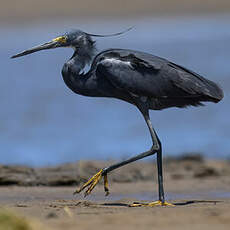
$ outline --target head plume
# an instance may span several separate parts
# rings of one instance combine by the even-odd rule
[[[95,34],[86,33],[85,31],[85,34],[93,37],[109,37],[118,36],[127,32],[131,30],[132,29],[134,28],[132,27],[129,28],[123,31],[116,33],[103,35]]]

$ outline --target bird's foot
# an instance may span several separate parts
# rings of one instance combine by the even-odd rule
[[[163,202],[159,200],[160,201],[156,201],[148,203],[138,203],[136,202],[128,206],[131,207],[147,207],[162,206],[175,206],[174,204],[166,202],[166,201]]]
[[[108,182],[107,174],[103,175],[103,169],[101,169],[101,170],[89,179],[89,180],[73,193],[75,195],[77,193],[81,193],[79,192],[83,191],[86,187],[87,189],[84,194],[85,197],[91,193],[91,192],[101,179],[103,176],[104,178],[104,184],[105,196],[108,196],[109,195]]]

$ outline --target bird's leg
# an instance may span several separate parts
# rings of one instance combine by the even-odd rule
[[[107,174],[112,171],[116,169],[125,165],[143,158],[154,154],[155,153],[156,153],[159,148],[159,146],[156,137],[156,141],[153,143],[155,143],[150,150],[142,153],[134,157],[132,157],[124,161],[120,162],[119,162],[101,170],[93,176],[84,184],[78,189],[74,192],[74,195],[81,192],[82,191],[87,188],[87,189],[84,194],[84,196],[85,196],[89,195],[94,188],[101,179],[103,176],[104,178],[104,189],[107,197],[108,193],[109,195],[108,183]]]
[[[161,143],[156,133],[154,134],[156,135],[159,145],[159,150],[157,152],[157,160],[158,178],[158,182],[159,196],[159,200],[157,201],[152,202],[148,203],[134,203],[129,206],[132,207],[145,207],[162,206],[174,206],[174,205],[165,201],[164,195],[163,180],[162,163],[162,148]]]
[[[109,192],[108,187],[108,185],[107,174],[112,171],[127,164],[157,153],[158,178],[159,192],[159,201],[153,202],[147,204],[135,203],[129,206],[131,207],[148,206],[173,206],[172,204],[165,202],[164,197],[163,183],[162,166],[162,150],[160,141],[152,126],[149,116],[149,112],[147,108],[148,107],[143,107],[137,105],[137,106],[143,115],[146,122],[150,131],[151,136],[153,144],[150,150],[142,153],[136,156],[130,158],[126,160],[112,165],[106,168],[102,169],[96,174],[78,190],[73,194],[78,193],[79,193],[87,187],[89,188],[85,191],[85,196],[89,195],[93,189],[102,177],[104,177],[104,186],[106,193],[107,196]]]
[[[156,137],[157,137],[160,148],[159,149],[157,152],[157,164],[158,174],[158,178],[159,194],[159,200],[163,202],[164,204],[165,202],[164,193],[163,182],[163,178],[162,161],[162,146],[160,141],[156,133]]]
[[[130,207],[149,206],[149,207],[156,206],[160,206],[158,205],[165,206],[175,206],[165,201],[164,194],[163,181],[162,162],[162,146],[160,141],[153,127],[152,126],[149,115],[149,111],[141,106],[140,106],[138,107],[141,112],[142,113],[147,124],[150,132],[153,144],[152,148],[157,152],[157,160],[158,178],[158,183],[159,199],[160,200],[148,203],[135,203],[129,206],[132,206]]]
[[[144,152],[134,157],[132,157],[124,161],[119,162],[103,169],[102,169],[97,173],[93,176],[84,184],[78,189],[74,192],[74,195],[81,192],[82,191],[86,188],[88,187],[88,188],[84,194],[84,196],[85,196],[89,195],[94,188],[103,176],[104,178],[104,189],[107,195],[109,194],[108,183],[107,174],[112,171],[116,169],[125,165],[143,158],[154,154],[156,152],[155,148],[152,147],[149,151]]]
[[[157,147],[153,145],[151,149],[136,156],[130,158],[124,161],[119,162],[103,169],[102,169],[88,180],[87,182],[80,187],[81,188],[77,190],[73,193],[75,194],[79,193],[88,187],[84,195],[86,196],[90,194],[93,189],[103,176],[104,178],[104,189],[107,195],[109,194],[108,183],[107,174],[112,171],[116,169],[125,165],[133,162],[151,155],[155,154],[157,150],[156,151]]]

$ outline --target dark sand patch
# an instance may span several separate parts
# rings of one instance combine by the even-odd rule
[[[116,161],[80,161],[78,162],[59,165],[55,167],[32,168],[26,166],[0,165],[0,185],[11,185],[34,186],[40,185],[49,186],[61,186],[78,185],[82,183],[101,169],[114,163]],[[230,177],[230,162],[222,160],[205,160],[199,155],[188,155],[176,158],[166,158],[164,161],[165,178],[172,180],[190,179],[194,178],[198,179],[207,178],[219,178]],[[110,182],[125,183],[143,181],[156,181],[156,162],[147,162],[144,161],[140,162],[136,162],[116,170],[109,175]]]

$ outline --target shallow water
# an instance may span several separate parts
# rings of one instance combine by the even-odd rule
[[[118,31],[131,25],[135,25],[134,29],[123,36],[98,40],[98,50],[114,47],[142,50],[160,56],[187,67],[220,84],[225,92],[225,99],[218,104],[207,103],[207,107],[183,109],[174,108],[161,111],[151,111],[152,122],[162,141],[165,155],[175,155],[187,152],[201,152],[210,157],[229,157],[230,137],[229,117],[230,111],[230,101],[229,97],[230,83],[230,15],[218,16],[213,17],[162,19],[153,18],[134,22],[129,21],[112,23],[100,22],[86,23],[66,22],[58,24],[39,25],[21,28],[1,28],[0,47],[1,72],[0,85],[1,118],[0,129],[1,163],[12,163],[28,164],[37,166],[60,163],[82,159],[97,159],[124,158],[145,150],[150,147],[151,141],[145,124],[137,109],[126,103],[114,99],[90,98],[73,94],[64,84],[60,73],[63,63],[73,54],[71,49],[58,49],[50,51],[45,51],[14,60],[8,59],[11,55],[46,41],[50,39],[69,28],[79,28],[92,33],[102,33]]]

